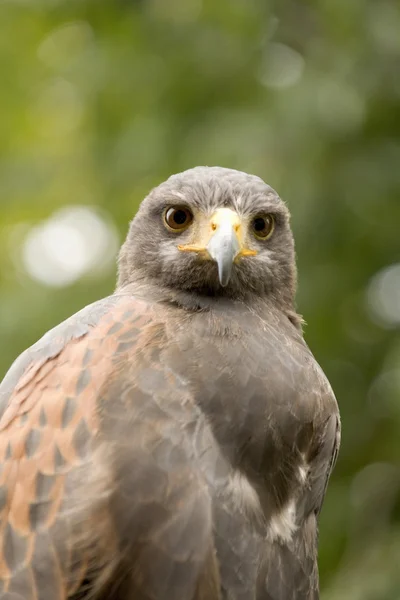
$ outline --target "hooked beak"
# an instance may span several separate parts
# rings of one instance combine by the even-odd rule
[[[204,237],[206,243],[197,245],[179,245],[178,249],[182,251],[187,251],[196,252],[201,255],[206,259],[213,260],[217,263],[220,284],[224,287],[228,284],[232,274],[233,264],[240,258],[246,256],[255,256],[257,252],[244,247],[242,239],[242,225],[238,214],[233,210],[226,208],[221,208],[216,211],[211,218],[209,224],[209,228]]]
[[[211,229],[216,232],[211,236],[206,248],[211,258],[217,263],[219,280],[224,288],[228,283],[232,273],[233,263],[240,251],[241,246],[238,234],[240,226],[239,220],[236,213],[230,210],[228,214],[216,213],[211,223]]]

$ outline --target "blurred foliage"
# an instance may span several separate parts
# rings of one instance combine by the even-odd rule
[[[306,338],[331,381],[341,406],[343,425],[342,451],[330,485],[321,520],[320,566],[324,600],[396,600],[400,598],[400,334],[400,198],[400,4],[395,0],[310,0],[303,2],[292,0],[113,0],[0,0],[0,8],[0,298],[1,374],[18,354],[50,328],[86,304],[112,292],[116,272],[108,265],[82,276],[69,285],[47,286],[29,275],[23,257],[24,240],[32,228],[68,205],[96,206],[117,229],[121,241],[138,204],[147,191],[170,174],[198,164],[217,164],[256,173],[277,189],[292,211],[300,274],[299,309],[307,321]]]

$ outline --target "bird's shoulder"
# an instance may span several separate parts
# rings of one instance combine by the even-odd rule
[[[111,519],[109,504],[113,493],[113,506],[118,506],[119,523],[131,522],[134,514],[138,528],[142,520],[141,507],[161,507],[157,514],[166,515],[167,520],[174,515],[174,494],[168,495],[168,490],[178,484],[181,498],[187,493],[201,496],[199,502],[207,505],[208,496],[199,477],[194,478],[188,466],[199,444],[208,445],[205,420],[197,424],[199,411],[159,357],[159,349],[168,320],[168,309],[160,303],[126,294],[117,294],[87,307],[50,331],[16,360],[0,387],[0,539],[0,593],[23,589],[24,598],[35,598],[40,585],[41,566],[46,560],[46,585],[55,599],[70,597],[76,592],[93,565],[98,569],[102,560],[111,565],[115,558],[115,523]],[[188,438],[193,428],[199,434],[196,447]],[[152,474],[147,480],[156,482],[156,487],[144,484],[143,471]],[[71,548],[79,550],[79,563]],[[123,498],[130,499],[121,509]],[[127,528],[121,524],[121,537]],[[157,446],[156,456],[149,451]],[[188,477],[182,481],[182,469]],[[169,405],[163,410],[159,402]],[[132,437],[132,426],[137,432]],[[134,458],[137,469],[132,468]]]
[[[89,384],[98,386],[100,381],[114,368],[113,358],[133,345],[144,326],[154,318],[154,312],[150,303],[130,295],[112,295],[87,306],[50,330],[34,344],[20,355],[11,366],[0,385],[0,431],[4,430],[17,416],[30,411],[43,391],[51,386],[53,380],[55,387],[53,396],[62,393],[69,398],[83,391]],[[98,371],[90,373],[94,368]]]

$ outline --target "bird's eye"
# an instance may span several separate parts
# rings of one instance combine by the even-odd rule
[[[270,214],[264,215],[258,215],[252,220],[251,227],[254,234],[257,238],[265,240],[269,238],[272,234],[274,230],[275,225],[275,221],[274,216]]]
[[[181,231],[187,228],[191,223],[193,219],[193,216],[191,212],[188,208],[181,206],[168,207],[164,213],[164,221],[168,229],[172,230],[176,232]]]

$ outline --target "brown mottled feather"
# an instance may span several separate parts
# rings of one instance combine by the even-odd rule
[[[210,565],[216,562],[210,536],[211,519],[209,498],[204,483],[195,477],[185,451],[185,436],[179,427],[198,418],[198,411],[185,390],[180,392],[174,373],[160,370],[158,386],[163,396],[175,392],[175,412],[180,422],[171,424],[171,416],[155,406],[146,413],[150,399],[135,386],[127,361],[136,356],[141,368],[154,379],[158,363],[152,362],[164,329],[162,325],[152,322],[154,309],[140,301],[122,297],[85,335],[70,340],[54,355],[28,366],[11,395],[0,422],[0,456],[3,466],[0,483],[5,491],[5,501],[1,509],[0,578],[8,594],[24,590],[24,599],[62,600],[76,596],[111,598],[117,588],[138,599],[181,598],[198,585],[198,599],[204,597],[204,588],[211,590],[216,600],[219,596],[218,574],[204,576],[204,585],[199,578],[199,566],[210,552]],[[174,534],[187,536],[186,528],[195,515],[204,536],[204,545],[200,539],[188,538],[176,549]],[[154,462],[148,459],[164,436],[163,452],[174,452],[173,470],[158,465],[165,460],[161,453]],[[136,565],[134,581],[126,581],[123,565],[127,552]],[[122,540],[133,512],[136,524],[136,535],[130,534],[126,544]],[[165,571],[166,581],[157,580],[154,564]],[[107,457],[101,443],[108,435],[110,439]],[[173,579],[178,587],[170,594],[164,586],[173,585]],[[168,442],[168,436],[174,429],[176,439]],[[171,543],[178,554],[171,560]],[[45,565],[47,584],[43,578],[42,565]],[[185,569],[185,577],[178,576],[181,568]],[[182,400],[188,402],[186,410],[181,407]],[[186,518],[179,524],[180,514]],[[148,537],[153,530],[153,541]]]
[[[0,459],[2,466],[0,481],[5,497],[0,516],[0,538],[7,540],[8,534],[19,540],[7,556],[5,542],[0,549],[0,575],[4,582],[4,591],[13,590],[15,576],[22,568],[33,571],[27,579],[35,580],[35,552],[44,552],[47,561],[55,566],[54,577],[59,583],[57,593],[53,590],[51,598],[64,598],[70,591],[68,579],[61,577],[61,568],[57,561],[50,537],[48,549],[40,548],[38,531],[49,531],[59,518],[66,491],[66,476],[83,465],[87,457],[90,442],[95,438],[99,428],[97,405],[98,393],[113,368],[112,360],[118,350],[119,338],[109,334],[118,318],[123,316],[128,305],[132,311],[132,303],[121,301],[113,315],[105,315],[93,329],[84,336],[71,340],[54,356],[43,358],[29,366],[17,384],[0,421]],[[87,358],[89,352],[91,359],[89,365]],[[73,588],[80,584],[75,582]]]
[[[146,303],[128,295],[118,297],[82,335],[82,316],[77,317],[78,338],[74,338],[69,321],[67,341],[52,354],[45,345],[37,364],[29,363],[14,386],[0,422],[0,457],[3,466],[0,479],[3,500],[0,513],[0,576],[5,594],[24,589],[24,600],[59,600],[88,598],[150,600],[219,599],[219,586],[236,599],[310,600],[318,597],[318,574],[316,568],[316,517],[321,505],[334,452],[338,422],[330,389],[295,327],[284,316],[271,311],[263,318],[246,309],[231,310],[225,305],[206,312],[191,312],[160,304]],[[275,511],[280,511],[295,493],[300,526],[290,543],[268,542],[267,526]],[[249,517],[229,484],[237,470],[245,474],[257,493],[262,513]],[[311,469],[303,488],[298,486],[297,469],[302,455]]]

